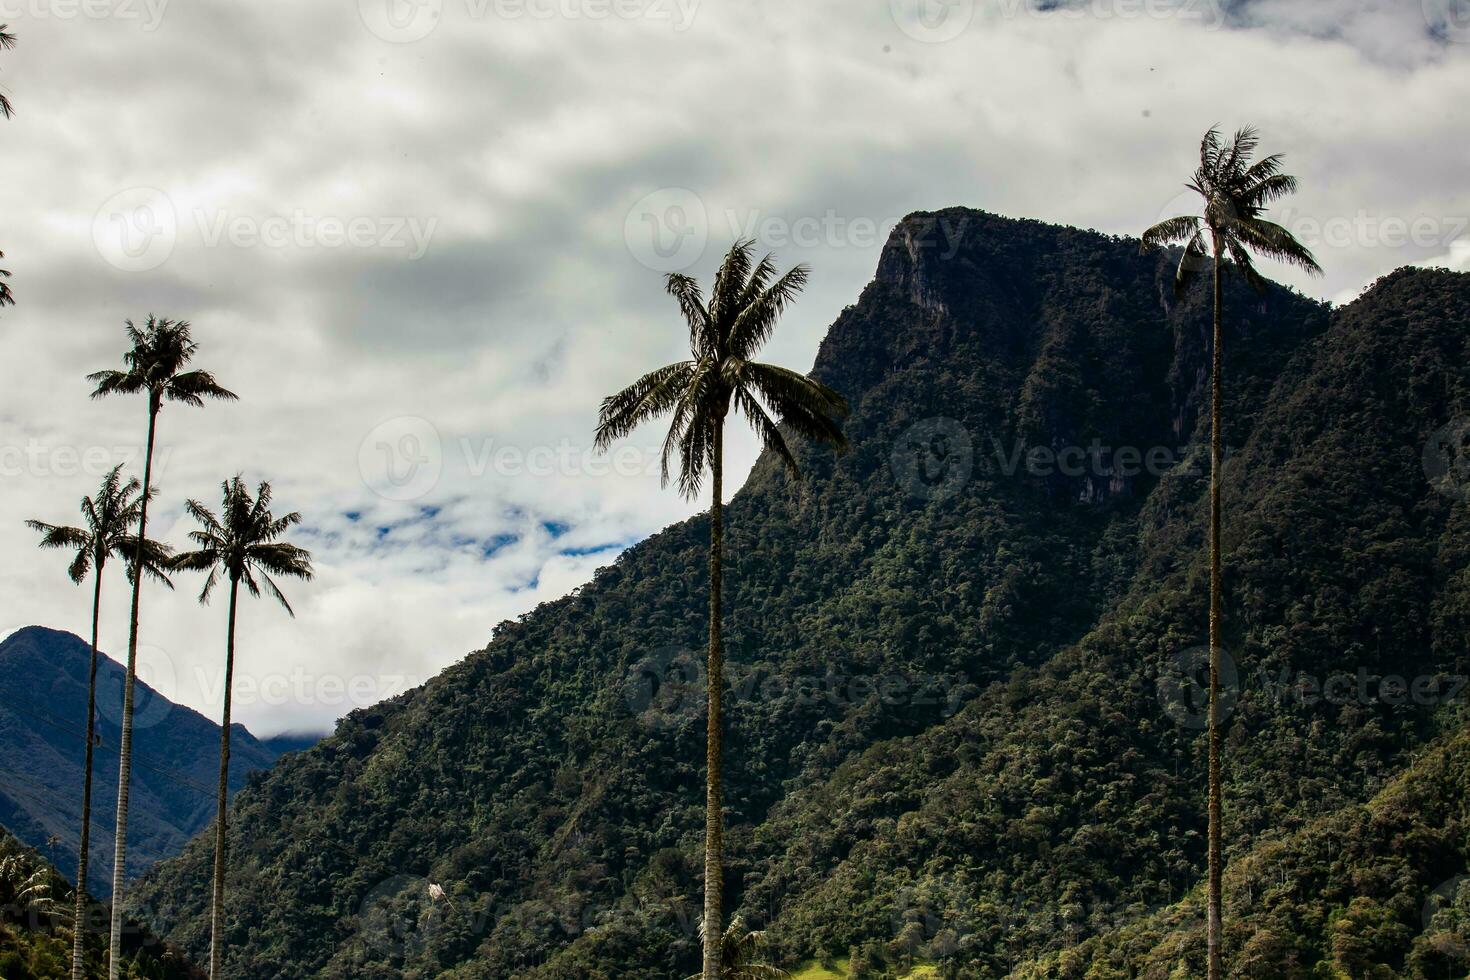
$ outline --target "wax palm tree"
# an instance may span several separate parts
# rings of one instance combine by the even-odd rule
[[[116,555],[136,555],[141,547],[144,572],[170,588],[171,584],[164,571],[172,549],[156,541],[139,541],[135,532],[142,510],[141,484],[135,477],[123,484],[120,464],[106,475],[95,497],[84,497],[80,507],[86,527],[57,526],[34,520],[25,523],[42,534],[41,547],[72,550],[76,553],[67,571],[72,581],[80,585],[91,571],[94,581],[83,794],[76,891],[72,968],[72,980],[84,980],[83,945],[88,870],[95,722],[98,641],[103,572],[109,560]],[[130,580],[134,572],[132,564],[126,566]]]
[[[202,406],[205,399],[234,400],[237,396],[220,386],[208,371],[183,371],[197,351],[189,323],[150,316],[142,329],[126,320],[126,330],[132,347],[123,357],[126,371],[106,370],[87,376],[96,385],[92,398],[101,398],[114,394],[146,393],[148,400],[148,424],[142,495],[138,518],[138,541],[146,540],[148,502],[153,493],[152,466],[158,415],[166,401],[194,407]],[[131,760],[131,752],[142,576],[136,573],[146,558],[141,547],[135,553],[122,722],[119,749],[120,758],[110,928],[109,980],[119,980],[123,922],[123,894]]]
[[[721,947],[724,980],[790,980],[790,974],[779,968],[758,961],[758,956],[765,939],[764,931],[747,931],[741,916],[736,915],[731,921],[722,938]],[[699,980],[699,975],[694,975],[686,980]],[[704,936],[704,923],[701,921],[701,936]]]
[[[222,577],[229,582],[229,596],[223,706],[217,796],[217,810],[211,922],[210,978],[217,980],[221,974],[228,777],[237,603],[241,583],[252,596],[260,597],[262,586],[294,617],[291,606],[271,576],[288,576],[308,580],[313,576],[309,555],[303,548],[278,540],[302,519],[295,511],[278,518],[271,513],[272,492],[269,483],[260,482],[254,498],[239,475],[222,484],[222,519],[194,499],[187,502],[186,509],[201,525],[188,536],[198,549],[178,554],[171,563],[173,569],[208,572],[199,600],[206,604]]]
[[[9,278],[10,272],[0,268],[0,307],[14,304],[13,294],[5,280]],[[15,35],[7,31],[8,25],[0,24],[0,50],[7,50],[14,47],[16,40]],[[13,107],[4,94],[0,91],[0,117],[9,118],[13,112]],[[0,259],[4,258],[4,253],[0,250]]]
[[[707,473],[711,478],[709,651],[707,665],[707,772],[704,935],[704,978],[715,980],[721,975],[723,826],[721,773],[723,652],[721,639],[723,436],[725,420],[732,408],[745,415],[767,450],[776,454],[795,477],[800,475],[781,428],[810,439],[843,447],[846,442],[835,420],[847,411],[843,398],[830,388],[788,369],[750,360],[770,336],[780,316],[806,283],[809,270],[800,265],[779,276],[770,256],[753,264],[754,242],[740,241],[733,246],[718,271],[707,304],[694,278],[674,273],[666,278],[667,292],[677,301],[688,328],[691,359],[658,368],[602,403],[595,444],[600,451],[648,420],[671,414],[671,424],[662,449],[662,472],[665,485],[670,481],[670,457],[678,454],[678,490],[691,499],[701,491]]]
[[[1209,980],[1222,977],[1221,924],[1221,820],[1222,802],[1219,718],[1219,661],[1222,610],[1220,473],[1222,462],[1222,277],[1231,266],[1252,286],[1262,290],[1266,284],[1253,265],[1252,251],[1320,275],[1321,269],[1309,250],[1285,228],[1264,218],[1267,205],[1297,190],[1296,178],[1284,173],[1281,155],[1271,155],[1251,163],[1260,142],[1256,130],[1249,127],[1239,130],[1227,145],[1216,127],[1209,130],[1201,142],[1199,166],[1186,186],[1204,199],[1204,216],[1171,217],[1146,230],[1141,243],[1144,250],[1183,244],[1183,252],[1175,276],[1175,293],[1181,293],[1208,262],[1213,272],[1213,313],[1209,559],[1210,569],[1208,727],[1208,847],[1207,948]]]

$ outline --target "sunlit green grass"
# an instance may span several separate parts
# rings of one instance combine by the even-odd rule
[[[847,971],[847,960],[843,959],[835,961],[836,973],[813,962],[799,968],[791,974],[793,980],[845,980],[849,975]],[[936,966],[927,964],[915,966],[912,971],[904,975],[905,980],[920,980],[938,975]]]

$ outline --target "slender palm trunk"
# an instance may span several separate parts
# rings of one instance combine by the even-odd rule
[[[1221,606],[1221,568],[1222,366],[1222,257],[1217,247],[1214,264],[1214,297],[1212,371],[1212,406],[1209,555],[1210,567],[1208,737],[1208,867],[1207,931],[1208,980],[1222,979],[1222,871],[1221,838],[1222,802],[1220,743],[1219,689]]]
[[[95,563],[95,573],[86,733],[85,766],[78,865],[76,877],[75,911],[72,962],[72,980],[84,980],[84,946],[85,924],[87,918],[86,887],[88,868],[94,745],[95,741],[95,711],[101,589],[104,560],[99,554]]]
[[[128,649],[119,753],[118,798],[115,831],[114,860],[112,883],[108,980],[119,980],[122,937],[124,924],[122,906],[126,850],[126,832],[128,813],[135,681],[139,630],[140,595],[144,576],[143,570],[147,524],[147,511],[151,489],[151,470],[157,418],[160,405],[158,395],[150,393],[149,420],[138,534],[138,546],[134,560]]]
[[[722,691],[723,669],[722,634],[722,460],[723,422],[722,418],[716,425],[713,437],[711,529],[709,562],[710,580],[710,613],[707,676],[708,713],[707,722],[707,788],[705,857],[704,948],[703,980],[720,980],[722,971],[722,912],[723,882],[722,859],[723,831],[722,796]]]
[[[210,979],[217,980],[221,976],[223,912],[226,848],[228,787],[232,693],[234,662],[236,614],[239,581],[232,577],[228,618],[227,645],[217,801],[216,833],[211,914]]]

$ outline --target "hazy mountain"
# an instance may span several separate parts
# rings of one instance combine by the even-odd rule
[[[831,328],[813,372],[849,398],[851,453],[800,452],[809,481],[796,487],[766,458],[731,505],[727,535],[729,906],[770,927],[775,955],[788,963],[855,952],[878,971],[913,957],[944,962],[948,977],[998,977],[1024,965],[1052,976],[1200,976],[1198,930],[1175,935],[1155,923],[1198,885],[1203,869],[1204,744],[1191,684],[1205,625],[1204,517],[1208,291],[1174,301],[1169,258],[1140,255],[1137,241],[955,209],[911,216],[891,236],[874,281]],[[640,543],[576,593],[499,627],[489,645],[414,692],[351,715],[315,749],[293,756],[241,793],[234,807],[228,974],[235,977],[681,978],[695,971],[703,794],[699,652],[704,631],[706,521],[696,517]],[[1229,743],[1227,846],[1235,857],[1357,825],[1316,821],[1364,805],[1459,716],[1452,677],[1470,672],[1470,511],[1452,478],[1432,488],[1422,460],[1435,431],[1470,411],[1470,276],[1405,269],[1337,312],[1280,287],[1256,296],[1233,280],[1227,292],[1227,636],[1238,670]],[[1315,865],[1284,861],[1275,887],[1295,896],[1274,947],[1234,908],[1231,956],[1249,948],[1262,978],[1335,965],[1340,949],[1396,972],[1425,928],[1416,909],[1465,856],[1467,835],[1451,826],[1433,861],[1382,885],[1396,896],[1360,919],[1338,915],[1338,893],[1286,877]],[[207,947],[208,842],[197,841],[149,874],[136,895],[138,913],[193,953]],[[1419,679],[1433,692],[1406,702],[1380,691],[1323,699],[1293,695],[1297,672],[1322,682],[1358,674]],[[1152,973],[1133,972],[1127,943],[1109,938],[1131,923],[1159,938]],[[1444,779],[1425,790],[1458,815],[1460,784]],[[1352,861],[1367,868],[1384,838],[1359,835]]]
[[[67,876],[75,877],[83,778],[85,725],[90,647],[74,634],[31,626],[16,632],[0,644],[0,824],[38,851]],[[136,877],[159,859],[177,854],[188,839],[211,823],[214,815],[219,753],[219,725],[195,711],[172,703],[140,680],[136,688],[133,787],[129,824],[128,872]],[[99,747],[96,751],[89,889],[94,895],[110,895],[118,758],[124,667],[105,656],[99,661],[98,682]],[[231,756],[231,791],[244,785],[249,772],[270,767],[283,752],[305,747],[298,737],[264,743],[236,724]]]

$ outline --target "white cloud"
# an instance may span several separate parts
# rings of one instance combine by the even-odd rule
[[[34,622],[86,632],[87,598],[65,583],[61,559],[35,550],[23,518],[65,519],[113,459],[142,441],[142,402],[89,403],[82,374],[117,362],[123,317],[157,312],[194,320],[204,365],[243,396],[240,404],[165,411],[159,533],[182,545],[181,500],[212,497],[233,472],[274,481],[281,506],[303,510],[319,578],[288,587],[300,618],[255,601],[243,613],[239,718],[260,732],[327,724],[345,710],[350,685],[368,702],[426,677],[484,642],[495,623],[565,591],[627,544],[696,509],[660,487],[644,453],[659,433],[641,433],[619,472],[587,472],[598,397],[681,353],[679,324],[652,265],[682,245],[703,277],[732,238],[750,229],[784,261],[811,263],[814,283],[768,350],[770,358],[806,368],[826,327],[871,277],[885,228],[910,211],[958,204],[1133,234],[1174,198],[1205,126],[1255,121],[1304,182],[1285,219],[1318,237],[1325,280],[1286,279],[1319,296],[1342,296],[1396,266],[1463,252],[1470,48],[1416,4],[1267,1],[1207,9],[1107,0],[1076,13],[983,1],[948,42],[944,22],[911,2],[540,4],[544,18],[480,0],[377,0],[325,5],[233,0],[110,7],[111,17],[61,16],[62,0],[0,0],[21,46],[0,56],[0,77],[19,114],[0,128],[7,161],[0,239],[21,305],[0,315],[7,385],[0,393],[0,633]],[[148,591],[143,638],[173,665],[158,675],[165,692],[212,714],[224,608],[197,608],[186,580],[177,595]],[[436,471],[421,497],[387,500],[367,487],[361,462],[385,451],[400,468],[423,456]],[[125,648],[123,579],[113,580],[102,637],[110,652]],[[422,41],[392,44],[382,32],[423,30],[412,15],[438,13]],[[731,449],[736,471],[749,467],[755,448],[744,436]],[[680,209],[633,210],[657,191]]]

